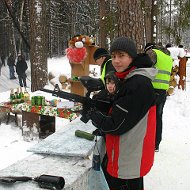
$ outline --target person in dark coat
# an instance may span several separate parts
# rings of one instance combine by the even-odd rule
[[[107,73],[104,79],[105,81],[105,89],[103,89],[93,96],[93,99],[98,100],[111,102],[109,103],[112,104],[114,102],[115,96],[116,95],[119,88],[119,84],[120,82],[118,78],[115,74],[115,71],[111,71]],[[98,136],[102,136],[103,140],[99,145],[100,149],[104,151],[101,151],[101,155],[102,161],[101,166],[104,172],[106,170],[107,160],[107,155],[105,151],[105,144],[106,140],[105,135],[101,130],[97,129],[95,129],[92,133],[93,135]],[[100,111],[106,115],[109,115],[109,110],[105,111],[105,110]]]
[[[2,65],[3,65],[0,57],[0,75],[1,77],[1,73]]]
[[[155,95],[152,81],[155,77],[157,73],[149,56],[144,53],[142,54],[137,54],[136,45],[132,39],[125,37],[119,37],[112,42],[110,50],[113,65],[116,70],[116,75],[120,80],[119,88],[114,101],[108,115],[106,115],[99,111],[92,111],[88,116],[92,121],[93,125],[104,133],[106,137],[106,152],[108,160],[106,170],[104,171],[110,190],[144,190],[143,178],[150,170],[153,164],[155,151],[156,117]]]
[[[173,61],[171,56],[166,52],[168,51],[163,51],[163,47],[162,49],[158,48],[155,43],[147,43],[144,49],[144,51],[151,59],[155,67],[156,69],[157,67],[158,72],[155,78],[152,82],[154,89],[156,97],[156,123],[157,121],[156,128],[155,151],[158,152],[160,147],[159,147],[162,140],[162,134],[163,122],[162,120],[164,108],[167,98],[167,92],[169,88],[169,83],[171,76],[172,65]]]
[[[97,65],[99,65],[101,68],[101,78],[104,83],[105,83],[104,79],[107,73],[111,71],[115,71],[115,68],[113,67],[111,57],[106,49],[102,48],[98,48],[98,50],[97,48],[93,55],[93,57]]]
[[[2,65],[5,66],[5,57],[6,56],[2,55],[1,56]]]
[[[11,81],[12,79],[16,79],[14,72],[15,74],[14,66],[15,68],[15,60],[13,54],[12,54],[8,57],[7,64],[9,68],[9,73]]]
[[[26,62],[23,56],[21,55],[19,55],[18,58],[16,65],[16,71],[19,79],[19,83],[21,87],[27,87],[26,80],[26,73],[25,73],[28,67]]]

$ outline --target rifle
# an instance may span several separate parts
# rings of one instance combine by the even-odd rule
[[[103,83],[101,79],[97,79],[87,76],[81,76],[83,77],[79,77],[78,79],[87,90],[86,96],[81,96],[77,94],[65,92],[66,91],[61,91],[57,83],[53,91],[48,89],[42,89],[40,90],[48,93],[52,93],[53,96],[56,96],[70,101],[82,103],[83,107],[80,120],[86,123],[89,121],[88,115],[89,111],[95,110],[99,110],[103,112],[108,112],[109,108],[111,107],[111,103],[110,101],[102,100],[95,100],[90,98],[90,94],[91,92],[101,90],[105,88]]]
[[[18,176],[4,176],[0,177],[0,183],[5,185],[9,185],[13,184],[17,182],[24,182],[33,181],[37,182],[40,188],[44,188],[54,190],[61,190],[65,186],[65,182],[64,178],[59,176],[45,175],[41,175],[37,177]]]

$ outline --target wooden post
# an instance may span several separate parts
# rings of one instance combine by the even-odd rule
[[[179,58],[179,69],[178,74],[180,78],[179,80],[178,89],[180,89],[185,90],[186,83],[185,85],[186,79],[186,68],[187,58],[185,57],[181,58]]]
[[[75,77],[76,75],[77,77],[84,76],[88,76],[89,74],[89,65],[91,64],[95,64],[95,62],[93,58],[93,55],[95,51],[97,48],[97,46],[93,46],[92,45],[88,46],[85,46],[87,50],[87,56],[83,62],[81,63],[71,63],[70,61],[71,69],[71,78]],[[81,81],[77,81],[71,80],[71,92],[77,94],[84,96],[85,96],[86,92],[87,92],[85,88],[84,88],[80,82]]]
[[[39,138],[45,139],[43,138],[45,138],[51,134],[55,132],[55,117],[46,115],[41,115],[36,113],[30,112],[22,111],[22,126],[24,125],[24,121],[26,121],[27,127],[32,128],[34,124],[35,124],[38,129],[39,127]]]

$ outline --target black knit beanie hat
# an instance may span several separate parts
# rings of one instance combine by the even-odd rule
[[[108,51],[106,49],[102,48],[98,48],[98,50],[97,48],[93,55],[93,57],[95,61],[101,57],[109,55]]]
[[[135,58],[137,55],[137,49],[135,44],[133,40],[127,37],[119,37],[115,39],[111,45],[110,49],[110,53],[114,52],[115,51],[119,51],[117,50],[123,51],[127,53],[133,58]]]
[[[167,43],[165,47],[168,48],[172,47],[171,43],[168,43],[168,45]]]
[[[156,47],[156,44],[154,43],[148,43],[145,45],[144,52],[145,52],[149,50],[150,49],[152,49]]]

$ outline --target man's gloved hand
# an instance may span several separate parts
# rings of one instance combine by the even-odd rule
[[[84,103],[83,104],[83,109],[81,113],[82,116],[81,116],[80,120],[85,123],[87,123],[90,119],[91,112],[96,111],[93,109],[95,109],[93,105],[90,103],[92,103],[90,98],[86,98]]]
[[[92,123],[96,128],[101,129],[102,127],[102,123],[104,119],[104,115],[100,112],[98,111],[94,111],[92,112],[91,113],[90,118],[92,122]]]
[[[104,133],[100,130],[102,129],[97,129],[92,132],[92,134],[96,136],[104,136]]]
[[[86,117],[87,118],[90,120],[91,119],[91,115],[95,112],[96,112],[96,108],[93,108],[91,107],[87,110]]]
[[[94,107],[95,108],[89,107],[87,111],[86,109],[85,112],[83,109],[81,120],[82,121],[85,123],[86,123],[91,119],[91,115],[95,112],[96,112],[96,108]]]

